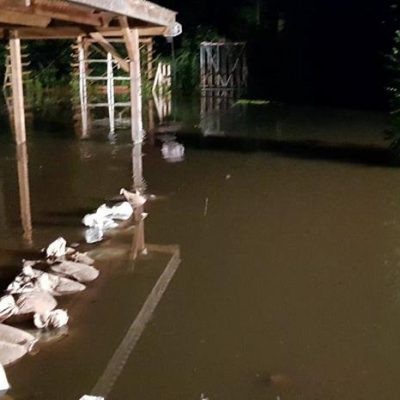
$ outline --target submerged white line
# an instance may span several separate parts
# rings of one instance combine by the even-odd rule
[[[129,328],[124,338],[114,353],[101,376],[91,391],[91,395],[96,396],[101,396],[105,398],[109,395],[113,387],[123,370],[129,357],[142,334],[153,313],[172,279],[181,261],[178,247],[177,246],[170,260],[142,307],[139,313]]]

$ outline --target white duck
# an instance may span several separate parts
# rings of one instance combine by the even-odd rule
[[[133,193],[126,190],[127,189],[122,188],[119,193],[124,196],[126,200],[130,203],[133,208],[136,208],[141,206],[145,204],[147,200],[146,199],[141,193],[137,190]]]

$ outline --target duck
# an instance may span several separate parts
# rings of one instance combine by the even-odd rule
[[[120,194],[124,196],[126,200],[130,203],[133,208],[136,208],[141,206],[145,204],[147,200],[138,190],[132,193],[123,188],[120,190]]]

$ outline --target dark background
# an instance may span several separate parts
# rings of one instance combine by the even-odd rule
[[[298,103],[305,103],[363,108],[387,108],[387,97],[385,91],[388,77],[385,71],[385,55],[390,50],[394,27],[393,20],[394,9],[385,1],[373,0],[289,0],[283,1],[241,0],[158,0],[160,4],[178,11],[178,20],[183,24],[184,32],[191,32],[200,25],[214,27],[220,35],[229,39],[248,41],[248,59],[250,78],[250,96],[280,100]],[[281,20],[281,29],[277,29]]]

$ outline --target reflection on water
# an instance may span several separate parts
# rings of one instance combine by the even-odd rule
[[[162,158],[163,139],[157,134],[145,144],[131,147],[129,130],[116,130],[115,142],[109,143],[106,133],[96,132],[86,141],[77,140],[70,128],[64,132],[45,129],[32,132],[29,141],[29,163],[25,152],[25,173],[19,173],[15,147],[7,143],[2,133],[0,152],[0,264],[9,270],[18,266],[22,252],[19,201],[18,182],[30,182],[30,192],[22,192],[21,198],[31,197],[34,253],[61,233],[71,241],[82,242],[85,234],[79,219],[125,187],[159,194],[160,201],[148,201],[143,209],[138,209],[133,222],[112,233],[100,244],[87,248],[99,261],[102,273],[97,284],[76,300],[68,336],[8,369],[14,399],[39,398],[77,399],[95,385],[172,254],[155,250],[171,248],[150,243],[179,243],[184,260],[164,297],[106,399],[114,400],[137,398],[148,400],[200,399],[202,395],[210,399],[298,400],[321,399],[346,400],[393,400],[400,392],[400,363],[399,272],[400,193],[397,168],[386,168],[389,153],[384,134],[387,117],[379,113],[278,106],[234,106],[218,115],[225,137],[200,134],[200,101],[194,102],[197,108],[178,112],[172,126],[182,126],[170,139],[185,147],[184,162],[170,163]],[[3,268],[0,277],[7,280]]]

